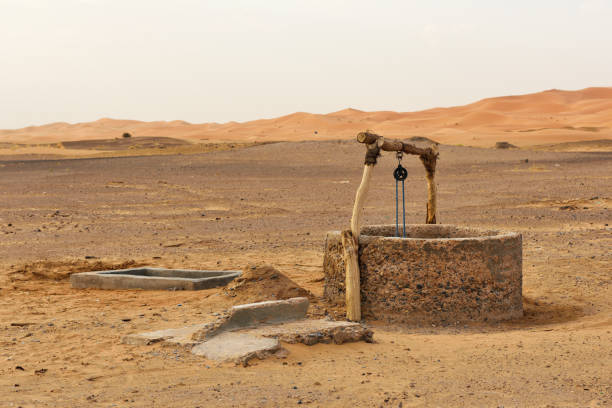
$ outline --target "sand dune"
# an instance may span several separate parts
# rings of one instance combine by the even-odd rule
[[[247,142],[284,140],[288,141],[350,138],[360,131],[369,129],[390,137],[405,138],[415,136],[432,137],[443,143],[479,146],[492,146],[498,141],[507,141],[518,146],[558,143],[612,138],[612,87],[599,87],[573,91],[552,90],[531,94],[488,98],[468,105],[448,108],[437,108],[415,112],[397,112],[385,111],[367,112],[350,108],[327,114],[315,114],[299,112],[271,119],[263,119],[240,123],[236,122],[193,124],[181,120],[146,122],[105,118],[92,122],[72,124],[61,122],[12,130],[0,130],[0,142],[17,143],[44,143],[121,137],[122,132],[128,132],[135,136],[171,137],[197,141],[228,141]]]

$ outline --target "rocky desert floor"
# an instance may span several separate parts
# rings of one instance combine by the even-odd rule
[[[123,335],[201,323],[233,302],[219,288],[201,291],[80,290],[71,288],[68,277],[73,272],[137,265],[200,269],[240,269],[251,263],[269,263],[317,297],[312,309],[324,314],[322,259],[325,231],[348,227],[355,192],[361,177],[364,148],[353,140],[267,144],[201,153],[92,158],[55,159],[8,155],[0,156],[0,407],[197,407],[220,406],[411,407],[415,406],[520,407],[612,407],[612,152],[555,152],[442,146],[438,169],[439,203],[438,222],[517,231],[523,234],[523,288],[525,316],[521,319],[497,324],[471,324],[449,327],[399,327],[368,320],[376,343],[287,345],[288,357],[253,361],[248,367],[212,363],[187,351],[159,345],[135,346],[120,344]],[[365,213],[365,224],[394,223],[394,155],[386,154],[377,165]],[[408,223],[424,222],[426,198],[424,172],[418,158],[406,157],[403,163],[408,170]],[[341,318],[333,307],[327,312]]]

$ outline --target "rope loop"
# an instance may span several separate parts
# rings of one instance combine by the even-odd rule
[[[377,143],[371,143],[373,144],[368,144],[367,147],[365,158],[365,165],[376,165],[377,163],[377,158],[381,156],[380,152],[380,148]]]

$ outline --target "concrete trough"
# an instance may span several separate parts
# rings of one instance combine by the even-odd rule
[[[70,278],[72,287],[77,288],[122,289],[168,290],[200,290],[223,286],[241,275],[240,271],[185,270],[179,269],[169,269],[146,267],[117,270],[88,272],[73,274]]]

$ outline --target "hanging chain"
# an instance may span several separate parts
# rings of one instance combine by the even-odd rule
[[[399,202],[398,185],[401,180],[402,194],[402,234],[403,238],[406,238],[405,208],[405,190],[404,181],[407,177],[407,170],[401,165],[401,161],[403,157],[403,152],[399,151],[395,153],[398,161],[398,167],[395,169],[393,174],[396,181],[396,237],[399,237]]]

